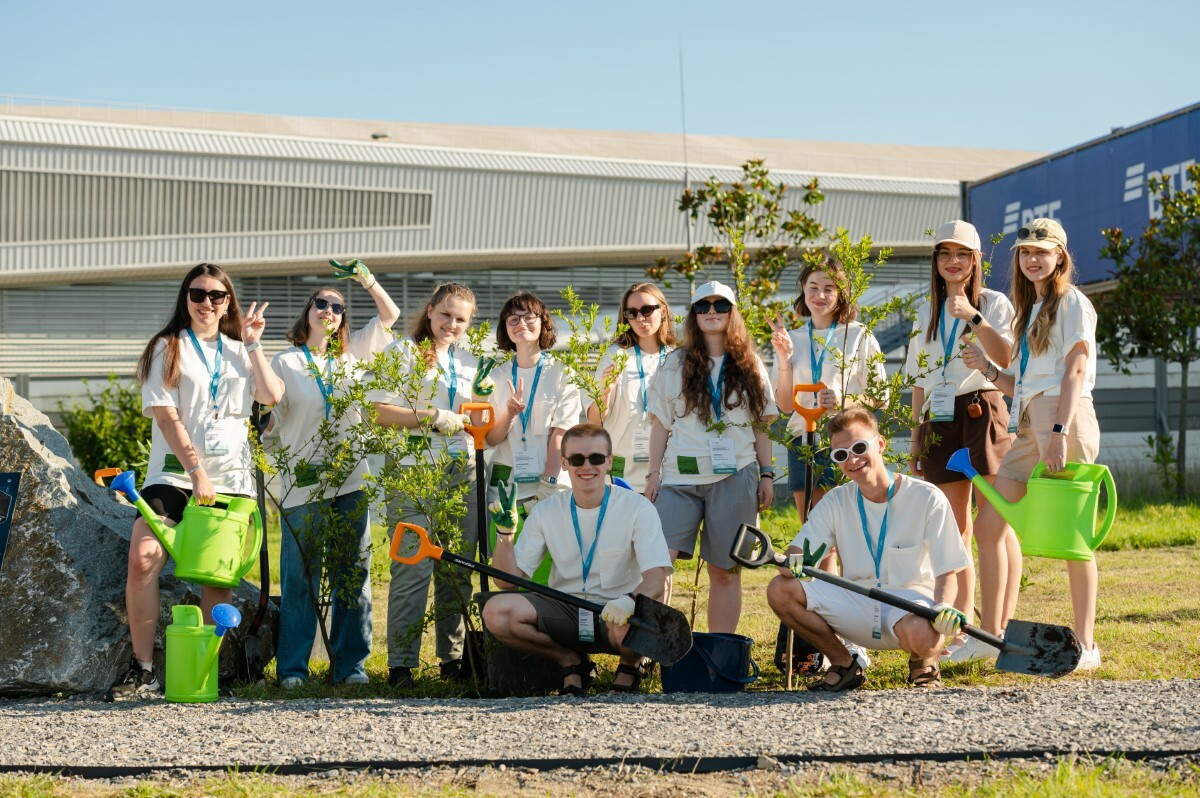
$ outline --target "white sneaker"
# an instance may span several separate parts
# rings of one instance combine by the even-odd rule
[[[847,641],[845,644],[847,649],[863,671],[865,673],[872,661],[868,654],[866,649],[856,644]]]
[[[958,663],[986,659],[996,659],[1000,653],[999,649],[973,637],[969,637],[966,641],[949,655],[944,661]]]
[[[281,687],[286,690],[294,690],[303,686],[305,682],[305,680],[299,677],[286,677],[280,684]]]
[[[1084,649],[1080,659],[1073,672],[1096,670],[1101,666],[1101,655],[1097,644],[1094,641],[1091,649]]]
[[[369,684],[369,680],[368,675],[356,673],[349,676],[342,681],[342,684],[347,685],[364,685]]]

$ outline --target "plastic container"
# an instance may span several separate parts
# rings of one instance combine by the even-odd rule
[[[688,692],[732,693],[742,691],[759,677],[759,668],[752,658],[753,639],[742,635],[726,633],[711,633],[693,632],[693,648],[678,662],[670,666],[661,666],[663,693]]]

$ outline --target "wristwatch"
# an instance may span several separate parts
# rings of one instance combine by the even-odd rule
[[[984,319],[981,313],[977,312],[970,320],[969,323],[972,327],[976,327],[983,323]]]
[[[244,348],[247,353],[252,352],[256,350],[261,348],[261,342],[257,341],[246,343]]]
[[[554,476],[542,476],[541,479],[542,482],[551,485],[557,485],[557,478]]]
[[[767,467],[760,467],[760,480],[764,478],[775,479],[775,472],[773,468]]]
[[[993,381],[997,379],[999,375],[999,369],[997,365],[989,362],[988,368],[983,371],[983,376],[989,381]]]
[[[1056,434],[1067,435],[1067,429],[1065,425],[1059,423],[1055,423],[1052,427],[1052,433]]]

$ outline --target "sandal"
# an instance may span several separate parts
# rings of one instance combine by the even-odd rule
[[[624,674],[632,677],[632,682],[627,685],[618,684],[614,682],[610,688],[610,692],[623,693],[635,693],[639,691],[640,684],[646,676],[645,670],[639,665],[629,665],[621,663],[617,665],[616,674],[618,676]]]
[[[570,696],[581,696],[585,695],[594,677],[594,667],[588,655],[582,655],[580,662],[574,665],[563,667],[560,672],[562,679],[559,695]],[[566,683],[566,679],[573,675],[579,676],[581,682],[579,686]]]
[[[819,680],[809,685],[808,690],[814,692],[839,692],[852,690],[861,687],[865,682],[864,672],[857,659],[853,659],[849,665],[843,666],[830,664],[827,673],[837,676],[837,681],[830,683],[823,677]]]
[[[942,687],[938,658],[935,656],[928,659],[909,659],[909,667],[908,684],[919,687]]]

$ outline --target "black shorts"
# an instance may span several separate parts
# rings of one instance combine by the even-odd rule
[[[924,454],[921,459],[922,477],[932,484],[945,484],[967,479],[965,475],[945,468],[949,458],[957,449],[968,448],[973,465],[982,476],[996,475],[1012,444],[1012,436],[1008,432],[1009,413],[1000,390],[968,392],[955,397],[954,420],[942,422],[925,421],[921,424],[918,441]],[[979,419],[970,417],[968,408],[977,398],[981,412]],[[938,439],[933,443],[929,433],[935,433]]]
[[[163,484],[155,484],[144,487],[140,492],[141,496],[156,514],[169,520],[177,525],[182,519],[183,511],[192,495],[191,490]],[[240,498],[253,498],[244,494],[228,494]]]

